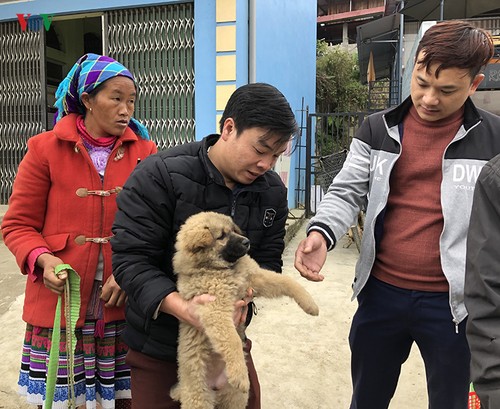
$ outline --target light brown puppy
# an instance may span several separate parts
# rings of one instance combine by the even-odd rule
[[[252,288],[256,297],[276,298],[282,296],[288,296],[294,299],[305,312],[311,315],[318,315],[319,311],[318,307],[308,292],[293,279],[262,268],[247,254],[250,243],[230,217],[212,212],[202,212],[190,217],[181,228],[177,236],[176,251],[173,261],[174,271],[178,276],[177,285],[179,293],[186,299],[190,299],[197,295],[208,294],[215,296],[215,301],[198,306],[198,314],[205,331],[200,331],[188,324],[181,322],[178,347],[179,383],[170,391],[173,399],[180,401],[182,409],[245,409],[248,401],[249,381],[241,337],[233,322],[234,305],[236,301],[244,298],[248,287]],[[228,382],[219,390],[213,391],[207,383],[208,369],[215,365],[220,365],[220,357],[225,363],[225,370]]]

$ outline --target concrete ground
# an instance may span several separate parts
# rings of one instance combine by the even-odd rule
[[[356,247],[347,237],[341,239],[334,250],[329,253],[323,271],[325,281],[317,283],[309,282],[301,277],[293,266],[295,251],[301,239],[305,237],[305,225],[302,225],[285,249],[283,274],[295,279],[309,291],[316,301],[320,310],[319,317],[312,317],[306,314],[289,298],[271,300],[255,299],[258,312],[246,332],[253,343],[252,355],[260,380],[262,396],[262,409],[348,409],[352,391],[350,377],[350,356],[348,337],[351,320],[356,308],[356,302],[351,302],[351,285],[358,254]],[[423,364],[418,349],[414,348],[403,366],[399,384],[389,409],[426,409],[428,405]]]
[[[305,225],[302,221],[300,212],[295,212],[290,216],[287,235],[288,244],[284,254],[284,274],[291,276],[308,289],[318,303],[320,310],[319,317],[309,317],[289,299],[267,300],[257,300],[258,313],[247,332],[253,343],[253,357],[261,383],[262,397],[262,409],[347,409],[349,405],[351,391],[349,362],[350,357],[347,339],[351,319],[356,306],[355,302],[351,302],[351,283],[358,254],[354,244],[350,245],[348,238],[343,238],[329,255],[323,271],[326,277],[323,283],[312,283],[303,279],[293,267],[294,252],[299,242],[305,235]],[[0,342],[2,358],[0,364],[0,409],[32,409],[18,397],[16,386],[25,324],[21,320],[25,276],[21,275],[12,255],[0,239]],[[427,409],[424,369],[418,351],[414,350],[403,367],[401,379],[390,409]],[[0,220],[7,207],[0,206]]]
[[[3,242],[0,234],[0,354],[1,354],[0,365],[0,409],[22,409],[33,408],[33,406],[27,405],[17,394],[17,380],[20,362],[23,338],[25,325],[21,319],[23,298],[25,283],[25,277],[21,275],[14,258]],[[7,208],[5,205],[0,205],[0,222]]]

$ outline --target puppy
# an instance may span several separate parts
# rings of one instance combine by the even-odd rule
[[[215,301],[198,306],[198,312],[204,331],[200,331],[188,324],[180,322],[178,353],[179,382],[171,391],[172,398],[181,402],[182,409],[245,409],[248,401],[249,381],[242,340],[243,328],[238,331],[233,322],[234,303],[244,298],[248,288],[252,288],[255,297],[275,298],[282,296],[288,296],[294,299],[305,312],[311,315],[318,315],[319,311],[318,307],[308,292],[294,280],[273,271],[262,269],[247,253],[251,244],[230,217],[212,212],[202,212],[188,218],[178,233],[173,261],[174,270],[178,277],[177,282],[178,291],[183,298],[190,299],[197,295],[208,294],[215,296]],[[207,382],[208,369],[219,366],[221,359],[225,365],[225,372],[228,382],[220,389],[216,391],[211,389]]]

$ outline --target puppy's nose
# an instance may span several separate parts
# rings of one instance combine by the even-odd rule
[[[242,241],[242,245],[248,248],[250,247],[250,241],[249,239],[245,237]]]

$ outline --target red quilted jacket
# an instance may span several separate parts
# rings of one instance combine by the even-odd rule
[[[104,257],[104,282],[112,274],[110,236],[116,208],[116,197],[128,176],[140,160],[157,151],[154,143],[140,138],[129,127],[117,141],[107,163],[103,182],[97,172],[76,130],[76,114],[71,114],[61,119],[52,130],[32,137],[28,142],[28,151],[19,166],[8,208],[2,223],[2,232],[5,244],[15,256],[22,273],[26,274],[25,266],[28,255],[36,247],[47,247],[58,257],[73,267],[81,277],[81,300],[80,317],[76,326],[82,326],[93,284],[100,250]],[[34,281],[27,279],[26,286],[23,319],[34,326],[52,327],[57,299],[57,295],[46,288],[41,279]],[[116,308],[105,308],[104,317],[105,322],[124,319],[124,309]]]

